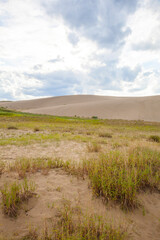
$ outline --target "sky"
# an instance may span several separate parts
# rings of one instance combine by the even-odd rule
[[[0,0],[0,100],[16,100],[31,99],[43,97],[84,94],[116,96],[139,96],[160,95],[160,0],[22,0]]]

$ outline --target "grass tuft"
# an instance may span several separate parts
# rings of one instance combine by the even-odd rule
[[[44,175],[45,175],[48,173],[49,169],[51,169],[63,167],[64,163],[58,158],[53,159],[49,158],[23,158],[16,160],[14,163],[9,166],[9,170],[17,172],[20,178],[25,178],[27,173],[34,173],[41,170]]]
[[[90,161],[86,162],[84,167],[87,169],[88,173],[94,193],[98,196],[102,196],[106,201],[112,200],[120,204],[122,208],[127,209],[136,208],[139,204],[137,199],[137,195],[140,191],[144,191],[149,188],[152,191],[160,191],[160,152],[155,151],[145,148],[136,148],[129,153],[129,156],[126,156],[118,151],[113,151],[104,155],[97,159]]]
[[[95,214],[86,214],[82,213],[82,211],[80,207],[72,207],[70,202],[69,201],[65,201],[64,205],[59,209],[59,217],[52,230],[53,232],[52,237],[49,239],[62,240],[74,239],[85,240],[91,240],[89,239],[96,240],[100,239],[117,240],[121,240],[125,238],[126,234],[123,228],[114,227],[110,224],[107,223],[102,217],[98,216]]]
[[[26,180],[25,178],[24,180],[21,184],[16,182],[13,183],[9,185],[10,184],[5,184],[5,186],[4,187],[0,189],[2,196],[2,207],[4,214],[9,216],[12,217],[16,217],[19,209],[20,204],[24,201],[28,200],[29,198],[33,196],[33,192],[35,188],[33,182],[28,182],[27,178]]]
[[[88,145],[87,143],[87,148],[88,152],[100,152],[101,150],[101,145],[96,143],[89,143]]]
[[[4,162],[0,161],[0,176],[1,176],[4,170],[5,166]]]
[[[36,230],[37,229],[32,229],[34,230],[31,230],[27,233],[29,234],[27,234],[20,239],[21,240],[40,240],[40,239]],[[48,240],[46,239],[45,239],[43,240]]]

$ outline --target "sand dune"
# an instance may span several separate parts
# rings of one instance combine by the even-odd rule
[[[117,119],[136,120],[142,120],[149,121],[160,122],[160,96],[140,97],[116,97],[106,96],[84,95],[74,95],[72,96],[66,96],[46,98],[41,99],[21,101],[9,102],[0,102],[0,106],[7,107],[10,109],[20,110],[25,112],[45,114],[55,115],[62,116],[72,116],[89,117],[96,116],[99,118]]]

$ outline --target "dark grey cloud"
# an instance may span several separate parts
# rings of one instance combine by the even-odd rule
[[[109,47],[115,49],[119,48],[124,42],[126,36],[132,32],[129,28],[126,28],[126,23],[128,16],[136,10],[138,0],[133,1],[127,0],[121,1],[123,0],[79,0],[62,0],[60,1],[51,1],[43,3],[43,5],[50,16],[53,17],[56,15],[61,16],[70,27],[77,30],[82,34],[96,42],[103,47]]]

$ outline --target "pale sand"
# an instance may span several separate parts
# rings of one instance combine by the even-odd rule
[[[2,208],[0,208],[0,240],[2,236],[6,236],[6,239],[17,236],[18,239],[28,233],[29,229],[36,227],[40,232],[44,230],[44,226],[49,226],[58,216],[57,207],[62,207],[62,204],[65,199],[69,200],[73,205],[78,204],[85,212],[94,213],[107,218],[109,223],[112,222],[113,225],[118,226],[120,224],[125,227],[129,235],[128,239],[137,240],[160,240],[160,223],[159,219],[160,213],[160,193],[152,193],[148,192],[139,194],[138,197],[143,206],[132,211],[126,212],[122,211],[119,206],[109,201],[107,205],[99,198],[93,197],[92,191],[89,187],[87,179],[83,180],[74,176],[69,175],[60,169],[51,169],[47,175],[43,175],[40,171],[36,173],[28,175],[28,178],[37,184],[35,191],[37,195],[22,205],[17,218],[6,217],[3,213]],[[58,143],[54,142],[50,143],[37,143],[33,145],[23,146],[0,146],[0,157],[3,161],[11,163],[20,158],[26,157],[30,158],[43,157],[59,157],[65,161],[75,160],[80,161],[86,153],[86,143],[81,143],[66,141],[62,141]],[[0,177],[0,188],[4,186],[5,183],[9,183],[20,180],[17,173],[13,172],[9,172],[5,171]],[[11,132],[17,134],[17,132],[22,130],[14,130]],[[0,129],[0,135],[4,131]],[[0,198],[0,203],[1,205],[2,198]]]
[[[107,119],[105,118],[112,119],[139,120],[143,120],[147,121],[158,122],[160,121],[160,96],[138,97],[116,97],[106,96],[84,95],[74,95],[70,96],[66,96],[46,98],[31,100],[11,102],[0,102],[0,106],[6,107],[10,109],[20,110],[25,112],[54,115],[61,116],[71,116],[88,117],[97,116],[98,118]]]

